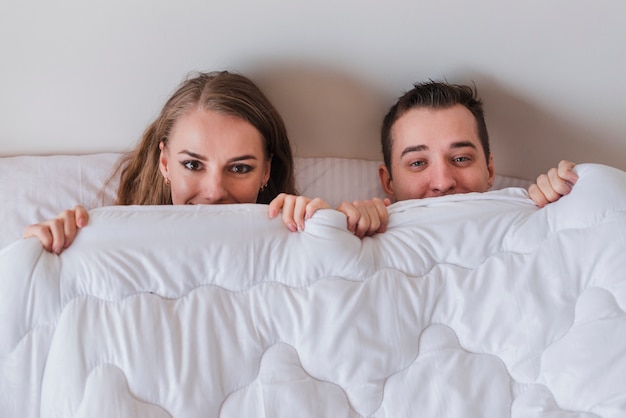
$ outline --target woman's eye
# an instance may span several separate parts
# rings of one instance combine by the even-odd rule
[[[244,164],[238,164],[231,167],[231,171],[238,174],[244,174],[250,172],[252,169],[252,167],[248,165]]]
[[[193,171],[198,171],[201,167],[201,165],[199,161],[193,160],[190,160],[182,162],[182,165],[187,169]]]

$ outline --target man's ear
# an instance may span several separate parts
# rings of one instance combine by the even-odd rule
[[[488,181],[489,187],[490,189],[493,185],[495,177],[495,168],[492,154],[490,154],[489,159],[487,166],[488,170],[488,176],[489,174]]]
[[[165,144],[164,142],[160,142],[159,147],[160,148],[159,167],[161,173],[165,179],[168,179],[168,163],[167,156],[165,150]]]
[[[392,201],[396,201],[394,192],[393,187],[393,181],[391,175],[388,170],[384,163],[379,165],[379,176],[382,188],[385,193]]]

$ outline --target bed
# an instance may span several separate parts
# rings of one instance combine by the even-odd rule
[[[269,220],[264,205],[110,207],[115,183],[99,195],[98,191],[118,154],[95,154],[81,156],[13,157],[0,159],[0,194],[8,201],[1,206],[0,298],[0,415],[10,417],[83,417],[106,416],[161,417],[321,417],[479,416],[484,417],[620,417],[626,410],[626,172],[605,165],[583,164],[576,167],[580,179],[571,194],[541,210],[532,204],[524,189],[528,182],[499,176],[493,191],[401,202],[391,206],[388,232],[360,240],[347,231],[342,213],[324,209],[307,221],[304,232],[289,233],[279,219]],[[335,206],[341,200],[383,196],[377,181],[377,161],[323,158],[297,159],[297,183],[303,195],[323,197]],[[91,208],[90,223],[62,256],[48,254],[35,239],[19,239],[24,226],[79,203]]]

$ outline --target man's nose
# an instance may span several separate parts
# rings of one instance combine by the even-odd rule
[[[453,192],[456,186],[456,181],[454,176],[453,171],[447,164],[439,164],[435,167],[431,167],[431,190],[437,194],[442,195],[449,194]]]

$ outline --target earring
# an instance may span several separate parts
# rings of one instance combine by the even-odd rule
[[[170,185],[170,181],[168,177],[165,177],[165,184],[169,186]]]
[[[268,184],[267,181],[265,184],[260,187],[260,191],[262,192],[267,188]]]

